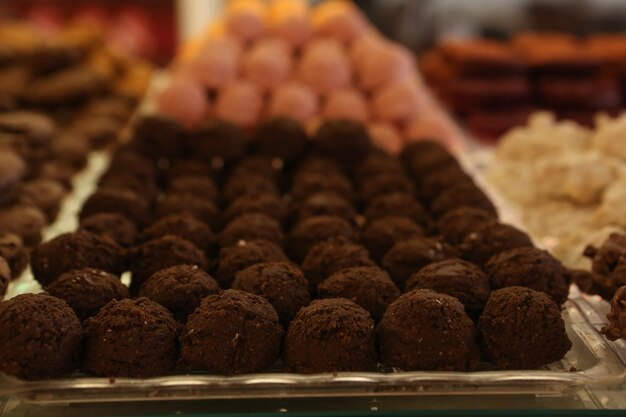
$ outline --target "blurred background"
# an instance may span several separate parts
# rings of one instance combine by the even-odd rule
[[[389,37],[403,43],[418,53],[433,45],[438,38],[483,35],[505,39],[510,33],[525,29],[565,31],[582,35],[598,32],[626,31],[626,0],[508,0],[486,1],[464,0],[355,0],[375,25]],[[88,1],[64,0],[1,0],[0,5],[0,16],[4,18],[20,18],[30,21],[46,32],[54,32],[68,22],[82,22],[101,27],[110,42],[126,52],[149,59],[158,64],[166,64],[174,53],[178,41],[194,35],[221,12],[227,0],[95,0]]]

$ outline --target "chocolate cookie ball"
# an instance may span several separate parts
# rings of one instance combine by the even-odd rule
[[[343,119],[325,121],[319,128],[314,138],[314,142],[317,149],[322,153],[330,156],[348,165],[354,165],[371,152],[373,147],[371,140],[364,126],[360,123],[354,121]]]
[[[105,177],[110,175],[119,174],[128,177],[132,177],[147,181],[155,181],[157,177],[157,168],[155,162],[153,161],[143,154],[139,153],[131,148],[127,147],[118,150],[113,156],[110,163],[109,168]]]
[[[201,301],[206,297],[213,294],[217,294],[220,290],[219,284],[210,276],[204,271],[194,265],[178,265],[173,267],[161,270],[152,275],[141,287],[139,293],[139,297],[146,297],[158,303],[168,309],[175,319],[181,322],[185,322],[190,314],[199,306]]]
[[[251,155],[242,159],[233,167],[228,176],[231,179],[237,178],[242,181],[245,177],[256,176],[261,176],[273,181],[274,183],[278,183],[279,181],[283,164],[281,161],[261,155]]]
[[[190,175],[186,176],[180,176],[171,180],[168,185],[167,189],[168,193],[177,194],[190,194],[205,200],[218,201],[219,195],[219,191],[217,186],[211,178],[200,176],[193,176]]]
[[[204,298],[200,305],[190,316],[181,333],[180,340],[182,361],[191,368],[219,374],[229,375],[255,373],[271,367],[279,357],[284,332],[278,320],[278,314],[267,300],[259,296],[238,290],[228,290]]]
[[[214,230],[220,227],[220,213],[218,208],[215,203],[202,198],[187,194],[167,194],[164,198],[159,201],[156,209],[155,216],[156,220],[173,215],[188,214],[211,227]]]
[[[413,195],[415,194],[415,189],[411,181],[405,175],[388,174],[384,174],[371,178],[362,184],[360,196],[363,201],[367,203],[372,201],[381,196],[398,193],[402,194]]]
[[[372,200],[365,208],[363,214],[369,222],[388,216],[395,216],[406,217],[411,219],[421,227],[425,229],[430,228],[431,221],[430,216],[422,205],[411,195],[403,193],[394,193],[380,196]]]
[[[171,235],[178,236],[192,243],[198,248],[202,250],[208,260],[216,253],[216,236],[208,225],[188,214],[179,214],[165,217],[156,221],[142,232],[141,237],[144,242],[160,238],[167,235]]]
[[[286,328],[301,308],[309,304],[310,296],[308,289],[308,283],[300,269],[287,262],[266,262],[253,265],[236,273],[231,288],[258,295],[269,301],[278,314],[281,325]]]
[[[471,207],[459,207],[459,208],[451,210],[446,213],[436,221],[436,229],[448,243],[456,246],[461,244],[467,235],[476,231],[482,224],[498,221],[492,214],[482,209]]]
[[[412,274],[417,272],[422,268],[430,264],[452,258],[458,257],[458,252],[452,247],[434,238],[424,238],[422,237],[398,242],[386,253],[381,262],[381,266],[389,273],[393,280],[399,288],[404,288],[408,279]]]
[[[333,158],[315,154],[308,157],[304,160],[295,168],[294,177],[302,175],[313,174],[344,175],[346,175],[340,164]]]
[[[31,267],[35,279],[45,288],[62,274],[72,270],[87,268],[99,269],[118,276],[126,270],[126,257],[122,248],[108,239],[99,236],[85,231],[76,232],[63,234],[38,246],[31,254]]]
[[[284,201],[279,196],[272,194],[262,194],[260,195],[244,195],[231,202],[223,213],[223,220],[225,224],[229,223],[236,218],[246,214],[257,213],[271,217],[280,222],[286,218],[288,209]]]
[[[271,262],[286,262],[288,259],[280,248],[271,242],[262,240],[253,240],[249,241],[241,241],[234,245],[220,249],[219,259],[215,275],[222,288],[229,288],[233,281],[237,272],[258,263]]]
[[[369,258],[369,253],[366,248],[347,239],[342,237],[336,237],[318,243],[311,248],[301,265],[304,273],[309,283],[310,289],[314,291],[318,284],[336,272],[348,268],[360,266],[373,266],[376,264]]]
[[[63,185],[57,181],[49,178],[39,178],[25,183],[20,188],[20,200],[31,204],[40,209],[46,216],[48,223],[55,220],[59,212],[62,201],[65,195],[66,191]]]
[[[336,194],[352,201],[354,200],[354,191],[351,183],[349,179],[343,175],[337,174],[306,173],[300,174],[295,177],[292,185],[290,194],[295,201],[302,201],[315,194],[323,192]]]
[[[471,184],[463,184],[459,183],[452,187],[442,190],[434,200],[430,203],[430,211],[434,218],[439,218],[449,211],[463,206],[479,208],[484,210],[492,214],[497,217],[497,210],[491,201],[482,190],[475,185]]]
[[[356,214],[355,208],[350,201],[335,193],[329,192],[320,192],[312,195],[303,201],[298,203],[294,203],[292,216],[295,224],[311,217],[322,216],[335,216],[340,217],[352,223],[355,222]]]
[[[612,233],[602,245],[599,249],[589,245],[584,251],[584,255],[592,260],[592,268],[593,272],[609,277],[613,274],[621,258],[626,257],[626,234]]]
[[[135,193],[128,190],[108,188],[101,188],[89,197],[82,207],[79,218],[83,219],[94,214],[103,213],[118,213],[123,215],[136,224],[145,224],[150,217],[149,208],[145,200]]]
[[[111,171],[104,175],[99,182],[100,189],[113,189],[124,190],[132,192],[143,199],[146,205],[151,207],[156,200],[160,192],[156,184],[155,180],[140,178],[134,176],[120,171]]]
[[[29,205],[18,204],[4,207],[0,209],[0,233],[12,233],[21,237],[26,246],[33,247],[39,244],[41,240],[41,231],[46,225],[47,221],[44,213],[36,207]]]
[[[463,258],[479,266],[484,266],[490,258],[506,250],[521,247],[532,247],[534,246],[530,238],[527,234],[512,226],[496,222],[487,222],[473,232],[467,235],[460,247]]]
[[[418,181],[431,171],[435,170],[447,165],[454,165],[459,166],[459,164],[455,157],[446,149],[437,144],[438,148],[430,147],[430,149],[425,149],[424,147],[419,151],[417,147],[402,156],[407,169],[414,180]],[[412,147],[416,144],[422,146],[418,142],[411,143]]]
[[[27,380],[45,379],[66,376],[76,369],[80,361],[83,332],[80,322],[70,307],[62,300],[46,294],[24,294],[0,303],[0,371]]]
[[[218,242],[221,247],[231,246],[241,240],[257,240],[261,239],[266,240],[281,246],[284,240],[284,236],[279,222],[272,218],[260,213],[251,213],[240,216],[229,223],[221,232],[218,237]]]
[[[229,163],[243,156],[247,150],[248,140],[244,132],[237,126],[227,121],[218,119],[210,119],[197,128],[189,137],[188,146],[190,154],[201,160],[207,160],[220,159],[227,163]]]
[[[449,259],[428,265],[412,275],[408,280],[405,287],[405,293],[417,289],[428,289],[455,297],[463,304],[468,315],[474,320],[478,320],[490,293],[489,279],[481,269],[475,265],[460,259]]]
[[[504,251],[492,257],[485,266],[486,271],[492,288],[497,289],[513,286],[526,287],[547,293],[552,299],[560,305],[567,300],[569,292],[569,271],[555,258],[546,251],[531,247],[521,247]]]
[[[138,291],[142,284],[148,280],[153,274],[163,269],[183,264],[194,265],[206,270],[208,265],[207,260],[203,252],[192,243],[178,236],[172,235],[166,235],[162,237],[148,241],[137,247],[132,250],[130,262],[130,269],[132,273],[132,281],[131,288],[134,292]]]
[[[191,159],[180,158],[175,160],[170,161],[170,164],[167,170],[164,174],[168,183],[174,179],[179,177],[194,176],[207,177],[212,178],[215,174],[215,173],[209,162],[202,161]]]
[[[26,173],[26,165],[22,158],[12,151],[8,150],[3,150],[0,154],[0,204],[6,204],[15,198],[20,182]]]
[[[223,196],[227,201],[231,202],[243,196],[248,195],[255,196],[269,194],[279,196],[280,192],[276,183],[274,180],[260,175],[251,175],[249,176],[239,176],[231,177],[225,184],[223,190]]]
[[[174,369],[177,359],[177,341],[178,325],[167,309],[155,302],[143,297],[136,299],[126,299],[119,301],[112,301],[101,309],[97,315],[87,320],[85,324],[85,335],[83,368],[86,372],[104,377],[124,377],[143,378],[167,374]]]
[[[9,282],[11,279],[11,271],[8,264],[5,259],[0,256],[0,299],[1,301],[7,291]]]
[[[252,148],[260,154],[273,158],[279,158],[287,162],[291,162],[297,160],[303,155],[307,148],[309,141],[307,134],[301,124],[294,120],[282,117],[277,117],[263,121],[257,125],[256,131],[252,141]]]
[[[352,241],[358,241],[358,234],[350,223],[341,217],[333,216],[318,216],[308,218],[296,224],[289,233],[285,246],[290,257],[297,262],[301,262],[314,245],[325,240],[335,237],[343,237]]]
[[[311,374],[329,372],[348,372],[371,371],[375,369],[376,363],[376,351],[375,346],[374,323],[367,311],[353,302],[345,299],[325,299],[313,301],[308,307],[302,308],[291,323],[286,336],[283,354],[283,360],[287,369],[292,372]]]
[[[453,158],[449,151],[438,141],[426,138],[412,138],[415,139],[421,139],[419,140],[413,140],[405,146],[400,155],[400,159],[407,165],[414,158],[427,158],[434,154],[445,155]]]
[[[458,165],[451,164],[438,168],[427,173],[421,180],[419,184],[419,194],[422,200],[427,201],[432,201],[444,190],[448,188],[453,188],[459,185],[466,186],[474,185],[472,178]]]
[[[178,122],[173,119],[160,115],[148,115],[140,118],[137,122],[134,129],[132,144],[140,153],[154,159],[163,158],[161,157],[170,158],[180,155],[182,151],[182,145],[186,137],[185,128]]]
[[[97,314],[101,308],[113,300],[119,300],[130,297],[127,287],[121,282],[119,277],[98,269],[84,268],[86,269],[72,270],[61,275],[45,289],[48,293],[67,302],[74,311],[79,319],[83,321]]]
[[[123,215],[118,213],[104,213],[93,214],[82,219],[80,223],[79,229],[110,239],[120,246],[128,248],[136,244],[138,237],[138,230],[137,226]]]
[[[331,275],[317,286],[317,296],[320,298],[344,298],[354,302],[368,311],[375,322],[378,322],[389,305],[401,295],[400,291],[385,271],[375,266],[365,266],[363,267],[355,267],[344,269]]]
[[[611,302],[611,309],[607,317],[609,324],[602,328],[602,332],[609,340],[614,341],[621,338],[626,340],[626,286],[621,286],[616,292]]]
[[[456,298],[429,290],[421,289],[405,293],[388,307],[376,329],[377,344],[380,360],[384,365],[406,371],[471,371],[477,368],[480,353],[476,344],[474,323],[467,315],[462,305]]]
[[[547,294],[523,287],[509,287],[492,291],[478,324],[482,347],[489,360],[503,369],[534,369],[561,359],[571,347],[571,343],[565,331],[565,327],[559,307]]]
[[[375,260],[380,261],[391,247],[401,241],[424,236],[424,230],[408,217],[390,216],[377,219],[368,224],[362,235],[363,242]]]
[[[15,279],[19,277],[26,268],[28,264],[30,256],[28,250],[24,247],[22,239],[17,235],[10,233],[0,233],[0,257],[4,258],[8,264],[11,272],[11,279]]]

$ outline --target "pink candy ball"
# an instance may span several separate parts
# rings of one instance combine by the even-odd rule
[[[270,10],[270,30],[272,34],[285,41],[295,48],[302,46],[313,37],[313,28],[312,23],[308,15],[308,3],[304,0],[273,0]]]
[[[219,117],[225,119],[243,127],[249,127],[258,122],[262,114],[264,103],[261,91],[256,85],[250,82],[240,80],[230,84],[223,89],[218,96],[215,108],[215,114]]]
[[[410,80],[405,82],[389,84],[377,90],[373,98],[372,109],[373,114],[379,119],[384,121],[401,123],[416,116],[419,109],[421,100],[419,89],[414,80]]]
[[[269,116],[279,116],[288,117],[303,123],[305,123],[316,115],[318,111],[318,100],[315,94],[306,86],[300,83],[292,82],[281,86],[276,89],[273,94],[270,102],[268,112]]]
[[[237,77],[241,52],[241,46],[235,41],[228,38],[209,41],[202,49],[199,54],[189,65],[189,69],[192,75],[202,83],[207,89],[219,89],[234,81]]]
[[[368,104],[366,99],[361,92],[353,89],[347,89],[331,92],[327,98],[322,113],[323,117],[328,118],[340,118],[354,120],[363,123],[367,121],[369,114]]]
[[[238,38],[245,42],[260,38],[266,31],[266,15],[267,11],[265,3],[260,0],[230,0],[225,22],[228,31]]]
[[[289,46],[283,41],[275,39],[268,39],[260,41],[247,51],[243,60],[243,73],[245,78],[253,82],[258,86],[265,90],[269,90],[275,88],[289,79],[291,73],[292,65],[290,50]]]
[[[199,83],[187,77],[174,77],[169,83],[158,95],[156,99],[156,103],[158,111],[175,119],[188,126],[194,126],[201,122],[208,113],[209,109],[209,104],[203,88]]]
[[[396,155],[400,153],[404,145],[404,141],[400,133],[392,124],[383,122],[373,122],[368,125],[368,132],[374,145],[379,148],[392,155]]]
[[[410,79],[416,75],[416,68],[411,53],[401,46],[388,42],[377,42],[362,56],[358,58],[356,69],[359,79],[360,84],[365,90],[370,91],[381,87],[386,84],[399,83]]]
[[[352,80],[352,71],[350,63],[340,44],[333,40],[325,39],[311,42],[305,50],[300,62],[299,69],[299,76],[301,80],[312,88],[317,93],[322,94],[326,94],[332,91],[349,87]]]
[[[367,29],[367,22],[365,18],[357,8],[351,2],[342,0],[326,0],[316,7],[313,14],[314,29],[317,35],[324,37],[331,37],[344,44],[348,44],[365,33]]]
[[[416,118],[410,122],[406,130],[405,134],[407,142],[412,142],[426,139],[437,140],[451,149],[459,149],[462,145],[462,137],[460,131],[448,117],[440,111],[432,110],[431,111],[423,112]]]

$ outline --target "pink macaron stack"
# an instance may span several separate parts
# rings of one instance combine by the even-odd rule
[[[407,49],[382,37],[370,24],[352,2],[345,0],[327,0],[312,8],[303,0],[231,0],[224,16],[200,36],[183,45],[171,69],[168,84],[158,93],[157,110],[193,127],[209,117],[221,117],[248,129],[253,129],[262,118],[276,116],[293,118],[313,130],[324,120],[342,118],[358,121],[366,125],[375,144],[392,154],[398,153],[408,141],[424,138],[436,138],[453,147],[459,142],[459,135],[453,124],[431,99],[421,83],[413,56]]]

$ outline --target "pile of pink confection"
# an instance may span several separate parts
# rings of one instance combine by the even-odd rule
[[[343,0],[327,0],[312,9],[305,0],[229,0],[225,15],[200,36],[183,45],[170,69],[167,85],[158,93],[156,103],[159,112],[177,119],[191,127],[210,117],[223,118],[250,130],[263,118],[277,116],[289,117],[302,123],[312,132],[325,119],[347,118],[365,123],[375,144],[390,153],[397,154],[406,142],[420,138],[435,138],[454,148],[460,145],[460,135],[455,125],[437,105],[422,85],[415,61],[409,50],[382,37],[352,2]]]

